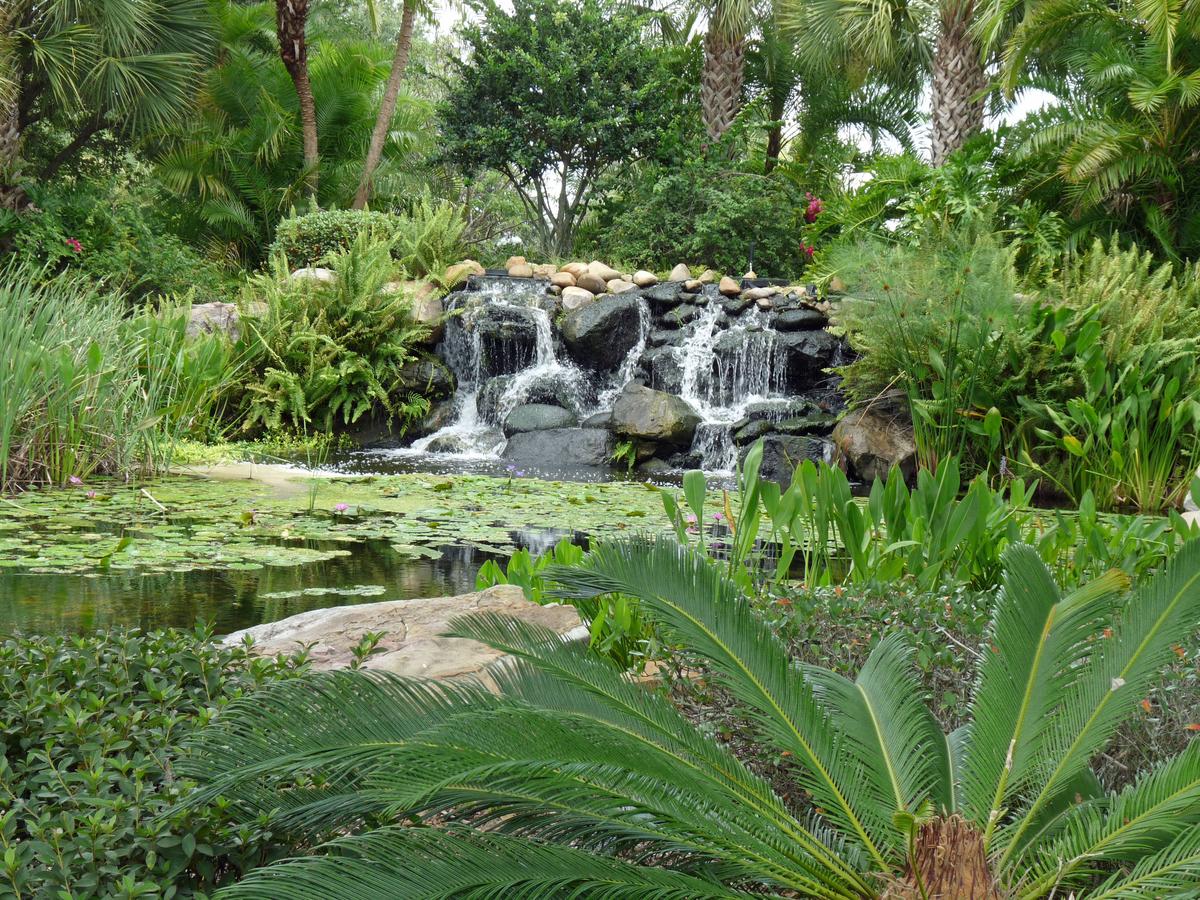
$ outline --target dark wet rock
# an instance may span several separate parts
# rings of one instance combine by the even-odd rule
[[[782,434],[797,435],[810,435],[827,436],[831,434],[838,420],[836,415],[821,413],[816,413],[811,415],[784,419],[774,424],[774,430]]]
[[[618,367],[638,341],[641,325],[640,305],[635,291],[627,291],[617,295],[600,297],[594,302],[572,311],[564,317],[561,328],[562,338],[571,356],[582,365],[597,371],[612,371]]]
[[[663,316],[663,321],[672,326],[677,327],[692,321],[699,315],[700,311],[698,307],[690,304],[683,304],[676,307]]]
[[[640,463],[636,466],[636,470],[639,474],[650,477],[665,475],[673,471],[672,467],[667,461],[654,457]]]
[[[751,443],[774,430],[774,423],[765,419],[745,423],[733,433],[733,440],[736,445],[740,446]]]
[[[525,384],[521,397],[509,398],[509,403],[526,404],[545,404],[564,408],[578,416],[582,405],[594,400],[592,386],[583,386],[585,396],[581,396],[581,385],[562,376],[550,375]],[[477,397],[477,407],[479,416],[483,421],[498,422],[504,397],[514,380],[514,376],[506,375],[490,379],[484,384]]]
[[[737,297],[735,298],[728,298],[722,301],[722,306],[727,315],[734,317],[739,315],[749,308],[754,305],[754,301],[748,298]]]
[[[409,427],[404,436],[407,439],[415,439],[429,435],[453,423],[457,416],[457,406],[453,400],[446,400],[432,404],[429,411],[426,415]]]
[[[466,439],[460,434],[449,433],[435,438],[427,445],[426,450],[431,453],[459,454],[467,450]],[[488,433],[488,443],[493,441],[497,445],[501,444],[504,440],[503,432],[499,429],[495,429]],[[473,441],[478,439],[473,437]]]
[[[833,365],[838,358],[841,347],[841,340],[824,329],[811,331],[781,332],[776,335],[776,345],[786,362],[789,382],[796,387],[806,386],[825,369]]]
[[[658,328],[652,330],[649,334],[647,340],[648,346],[653,347],[667,346],[670,347],[679,345],[683,340],[685,333],[683,330],[674,328]]]
[[[783,486],[789,485],[795,468],[806,459],[816,462],[824,460],[826,455],[827,442],[818,437],[770,434],[762,438],[763,452],[760,474],[762,478],[773,481]],[[752,445],[748,444],[739,448],[739,460],[743,462]]]
[[[619,396],[613,408],[612,428],[615,433],[625,437],[656,441],[667,446],[682,447],[690,446],[696,428],[701,418],[688,403],[673,394],[629,384]]]
[[[489,306],[481,311],[472,326],[480,337],[481,369],[487,375],[499,375],[515,373],[525,368],[534,360],[536,352],[537,328],[535,314],[532,309],[503,306]]]
[[[398,373],[398,388],[403,391],[411,391],[433,399],[442,399],[450,396],[454,391],[456,383],[453,374],[445,364],[433,357],[420,357],[405,364]]]
[[[563,407],[539,403],[532,403],[519,406],[512,410],[506,418],[503,427],[505,435],[510,437],[518,433],[575,427],[578,423],[576,415]]]
[[[672,281],[667,281],[643,289],[642,296],[656,308],[665,308],[674,306],[681,302],[682,282]]]
[[[516,462],[536,464],[552,469],[563,466],[609,466],[616,441],[607,430],[595,428],[561,428],[513,434],[502,454],[505,459]]]
[[[747,422],[762,420],[781,421],[788,418],[810,415],[819,411],[818,405],[807,399],[794,397],[759,401],[748,404],[744,411],[745,419],[734,427],[739,427]]]
[[[825,315],[817,310],[805,307],[782,311],[773,317],[772,326],[781,331],[803,331],[823,328],[827,325],[828,321]]]
[[[874,402],[863,409],[851,411],[838,423],[833,432],[833,440],[839,455],[853,475],[863,482],[870,483],[876,478],[885,478],[892,465],[898,466],[906,479],[911,480],[915,477],[917,461],[912,422],[903,395],[891,395]]]
[[[648,377],[648,385],[657,390],[679,395],[682,388],[683,364],[678,355],[672,347],[662,346],[647,351],[640,357],[639,362],[646,370]]]

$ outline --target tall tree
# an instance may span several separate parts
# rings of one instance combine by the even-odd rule
[[[203,0],[109,0],[103,3],[80,3],[75,0],[10,0],[0,5],[0,202],[10,207],[19,202],[16,169],[21,153],[33,157],[22,141],[31,124],[54,123],[56,133],[71,135],[65,146],[40,148],[41,167],[24,175],[28,179],[49,179],[99,133],[107,129],[130,139],[161,132],[176,124],[193,106],[195,81],[212,47],[212,18]]]
[[[880,0],[870,4],[851,0],[784,0],[784,22],[810,52],[840,56],[849,68],[866,68],[866,75],[894,82],[926,81],[931,87],[930,156],[937,166],[983,127],[987,86],[986,67],[1004,32],[999,24],[994,32],[984,33],[981,14],[974,0],[938,0],[929,4],[915,4],[902,0]]]
[[[303,158],[307,188],[311,195],[315,195],[319,185],[319,155],[316,108],[309,76],[308,64],[307,27],[309,8],[309,0],[276,0],[276,26],[280,57],[294,85],[299,104],[303,144]]]
[[[662,137],[677,112],[657,50],[644,37],[643,19],[630,12],[595,0],[514,0],[512,14],[490,4],[481,22],[463,31],[469,55],[441,108],[444,157],[468,174],[489,168],[502,174],[521,198],[544,252],[565,256],[573,250],[575,227],[590,208],[598,178],[613,168],[661,151]]]
[[[741,108],[747,36],[754,9],[752,0],[714,0],[708,11],[708,26],[704,41],[704,60],[701,85],[701,103],[706,133],[714,140],[719,140],[731,126]]]
[[[413,30],[418,7],[417,0],[404,0],[401,23],[397,34],[394,53],[389,77],[385,85],[376,122],[372,134],[360,182],[352,205],[353,209],[364,209],[371,195],[373,176],[383,157],[384,146],[391,128],[397,104],[400,87],[405,77],[410,55]]]

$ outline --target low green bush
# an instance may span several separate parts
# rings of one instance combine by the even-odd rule
[[[233,700],[261,687],[294,677],[306,669],[302,660],[251,659],[243,648],[221,648],[202,626],[194,631],[118,631],[86,637],[14,636],[0,643],[0,895],[22,898],[62,897],[198,897],[283,854],[267,819],[237,822],[228,804],[221,800],[182,811],[173,808],[193,787],[173,771],[182,740],[206,725]]]
[[[631,265],[656,270],[681,262],[738,275],[747,270],[753,244],[754,270],[761,276],[796,278],[803,272],[808,259],[800,235],[807,203],[803,192],[781,178],[739,172],[700,157],[675,167],[649,166],[630,184],[622,186],[623,193],[599,211],[592,225],[582,231],[578,242],[603,258],[627,261]]]
[[[411,321],[411,298],[402,291],[388,290],[396,265],[391,256],[391,243],[362,231],[346,251],[327,258],[337,277],[330,283],[291,278],[278,259],[272,272],[253,277],[245,290],[243,308],[256,314],[248,319],[238,348],[248,363],[237,388],[237,417],[242,431],[318,428],[329,432],[336,424],[351,425],[367,414],[404,423],[428,410],[428,402],[405,376],[404,365],[416,359],[418,343],[427,331]]]
[[[396,260],[405,276],[420,279],[441,277],[447,266],[461,258],[464,252],[461,241],[466,225],[458,208],[446,201],[433,201],[428,195],[417,199],[406,214],[364,210],[330,210],[316,211],[284,220],[277,228],[270,255],[284,254],[291,268],[325,265],[333,258],[349,250],[361,235],[390,243],[392,257]]]
[[[322,264],[329,257],[348,250],[358,236],[364,232],[371,233],[382,239],[392,239],[399,230],[399,217],[391,213],[371,210],[330,209],[313,211],[285,219],[278,224],[269,253],[273,257],[282,252],[292,269]]]

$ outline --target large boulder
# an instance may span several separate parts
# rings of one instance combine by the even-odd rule
[[[571,311],[564,317],[561,327],[561,335],[571,356],[582,365],[597,371],[612,371],[618,367],[638,341],[641,327],[641,314],[639,300],[634,296],[613,295],[600,298],[595,302]]]
[[[465,259],[460,262],[448,266],[442,276],[441,283],[447,288],[452,290],[464,285],[470,276],[481,276],[486,274],[486,269],[482,264],[472,259]]]
[[[641,295],[656,307],[669,308],[682,302],[681,294],[684,286],[678,281],[666,281],[644,288]]]
[[[202,335],[217,334],[223,335],[233,342],[237,341],[241,334],[240,314],[237,306],[231,303],[214,302],[194,305],[190,308],[185,334],[189,338],[194,338]]]
[[[683,362],[671,346],[661,346],[644,352],[638,361],[649,377],[650,387],[658,390],[677,395],[681,392],[683,379]]]
[[[773,327],[781,331],[803,331],[823,328],[829,323],[826,317],[822,312],[805,306],[778,312],[772,320]]]
[[[805,331],[781,332],[776,335],[776,346],[784,355],[787,367],[788,378],[794,387],[804,387],[812,379],[820,376],[824,370],[836,364],[842,349],[842,340],[825,330],[819,329]]]
[[[701,418],[689,404],[678,396],[631,383],[625,387],[617,399],[612,412],[612,429],[616,434],[628,438],[653,441],[675,447],[689,447]]]
[[[770,434],[762,438],[763,452],[760,470],[760,477],[777,483],[782,487],[786,487],[790,484],[795,468],[805,460],[820,462],[826,458],[828,445],[826,441],[818,437]],[[739,461],[743,462],[754,443],[747,443],[739,448]]]
[[[837,452],[851,474],[866,483],[885,477],[892,466],[898,466],[906,479],[912,481],[916,475],[917,459],[912,422],[903,397],[890,395],[864,408],[850,412],[835,426],[832,436]]]
[[[398,389],[414,392],[433,399],[443,399],[450,396],[455,388],[455,380],[453,374],[444,363],[434,357],[421,357],[408,361],[398,372]]]
[[[603,467],[609,465],[615,446],[612,435],[607,430],[596,428],[560,428],[516,433],[510,439],[502,454],[504,458],[511,461],[556,469],[567,466]]]
[[[310,666],[318,671],[350,667],[355,662],[355,651],[366,634],[383,632],[375,652],[363,664],[363,668],[384,671],[404,676],[429,678],[486,677],[488,668],[504,654],[472,640],[444,637],[453,619],[472,613],[489,613],[512,617],[549,629],[561,635],[584,636],[576,610],[569,606],[536,604],[526,599],[522,588],[514,585],[497,585],[478,592],[457,596],[386,601],[313,610],[230,634],[222,642],[227,646],[242,646],[247,637],[252,638],[251,655],[269,658],[306,648]]]
[[[508,415],[503,424],[503,429],[506,436],[510,437],[514,434],[552,429],[571,428],[578,424],[576,416],[570,411],[558,406],[540,403],[528,403],[516,407]]]

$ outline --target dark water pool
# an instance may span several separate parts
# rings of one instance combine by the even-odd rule
[[[218,635],[312,609],[366,602],[450,595],[474,590],[477,572],[486,560],[500,558],[470,546],[459,545],[443,547],[437,559],[416,559],[396,553],[387,541],[370,541],[356,544],[339,544],[350,554],[319,562],[293,566],[268,566],[254,571],[200,570],[166,574],[46,574],[26,572],[0,572],[0,634],[21,631],[36,633],[85,633],[116,626],[191,628],[198,620],[210,621]],[[563,535],[517,533],[514,539],[536,552]]]

